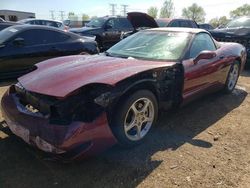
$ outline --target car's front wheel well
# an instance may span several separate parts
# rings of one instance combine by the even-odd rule
[[[113,117],[115,115],[116,111],[116,109],[119,109],[123,102],[131,95],[136,92],[140,90],[147,90],[153,93],[158,103],[159,101],[159,97],[156,86],[153,83],[149,82],[141,82],[131,87],[124,91],[120,97],[114,101],[114,103],[110,106],[109,107],[108,114],[109,117]],[[110,122],[112,118],[109,118]]]
[[[125,91],[120,98],[119,101],[124,100],[122,99],[126,98],[133,93],[134,93],[139,90],[148,90],[152,92],[155,96],[157,100],[158,103],[159,101],[158,102],[159,98],[159,97],[156,86],[152,83],[150,82],[142,82],[140,83],[139,83],[133,86],[126,90]]]
[[[239,63],[240,68],[241,70],[242,63],[241,62],[241,58],[239,57],[234,60]]]

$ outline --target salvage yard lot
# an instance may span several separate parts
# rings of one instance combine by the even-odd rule
[[[15,136],[11,135],[7,128],[4,128],[4,122],[0,111],[0,187],[96,187],[206,187],[250,187],[250,97],[248,94],[250,91],[250,72],[244,72],[239,80],[237,88],[231,95],[217,94],[210,95],[190,104],[174,113],[170,112],[161,113],[158,123],[150,138],[147,139],[145,143],[132,149],[126,150],[115,147],[100,155],[77,163],[63,164],[59,162],[52,162],[41,152],[28,146]],[[0,96],[2,96],[10,83],[6,82],[0,84]]]

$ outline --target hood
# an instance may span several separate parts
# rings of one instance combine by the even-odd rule
[[[95,83],[101,83],[111,85],[115,85],[117,82],[141,72],[156,68],[171,66],[177,63],[175,62],[164,62],[148,61],[132,59],[125,59],[112,57],[108,57],[103,55],[85,56],[78,55],[76,56],[70,56],[57,58],[48,60],[38,64],[36,70],[26,75],[19,78],[18,80],[25,89],[36,93],[58,97],[64,97],[79,88],[88,84]]]
[[[158,25],[154,19],[154,18],[145,13],[137,12],[129,12],[131,13],[127,13],[127,17],[128,19],[131,23],[134,28],[146,27],[149,28],[157,28],[158,26]]]
[[[250,28],[224,28],[220,29],[215,29],[209,32],[213,35],[212,36],[219,38],[223,38],[238,37],[245,36],[250,38]]]

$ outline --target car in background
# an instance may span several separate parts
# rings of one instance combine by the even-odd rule
[[[56,28],[43,26],[33,26],[24,24],[24,25],[13,26],[5,29],[0,32],[0,79],[16,77],[28,72],[33,69],[35,64],[41,61],[55,57],[70,55],[79,54],[83,52],[91,54],[95,54],[98,53],[97,43],[94,40],[82,37],[73,33],[66,32]]]
[[[199,28],[207,30],[212,30],[215,28],[209,24],[205,23],[203,24],[199,24]]]
[[[158,18],[160,19],[156,19],[156,21],[159,27],[180,27],[195,28],[199,28],[198,24],[195,21],[187,19],[183,19],[167,18]]]
[[[27,18],[29,19],[24,19],[17,22],[25,24],[38,25],[42,25],[46,26],[55,27],[66,31],[70,28],[63,23],[64,22],[52,20],[39,19],[31,18]]]
[[[146,137],[150,137],[150,132],[156,123],[158,112],[169,107],[178,107],[207,94],[217,91],[221,91],[229,93],[233,91],[237,82],[240,73],[244,66],[246,53],[245,49],[242,45],[235,43],[217,43],[208,32],[202,29],[182,28],[170,28],[144,29],[119,42],[103,54],[91,56],[69,56],[45,61],[36,65],[37,69],[30,73],[18,79],[18,83],[10,87],[3,96],[1,104],[1,111],[11,131],[29,144],[35,146],[43,151],[55,154],[59,158],[77,159],[98,153],[117,143],[125,147],[131,147],[144,142]]]
[[[148,15],[144,13],[136,12],[129,12],[131,13],[127,13],[127,17],[115,16],[108,16],[96,18],[92,19],[89,23],[87,23],[85,27],[79,28],[73,28],[68,31],[70,31],[78,34],[84,36],[95,36],[99,47],[102,51],[106,50],[121,40],[121,36],[125,33],[131,35],[131,34],[136,32],[141,29],[158,27],[157,23],[155,22],[153,18]]]
[[[225,42],[236,42],[241,44],[246,47],[247,51],[247,62],[246,67],[249,68],[250,66],[250,17],[241,17],[231,21],[223,28],[219,29],[215,29],[211,31],[210,32],[214,38],[218,41]]]
[[[7,22],[2,18],[0,16],[0,23],[3,22]]]
[[[8,27],[16,25],[23,25],[20,23],[7,21],[3,20],[4,21],[0,21],[0,31]]]

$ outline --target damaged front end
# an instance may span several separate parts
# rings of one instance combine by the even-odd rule
[[[11,86],[8,92],[3,96],[1,104],[3,115],[9,127],[13,133],[20,137],[29,144],[34,145],[43,151],[60,155],[72,159],[89,156],[100,152],[117,143],[109,127],[107,118],[106,109],[112,97],[106,98],[111,88],[106,85],[93,85],[86,86],[78,90],[63,98],[59,98],[50,96],[43,95],[25,90],[19,82],[18,84]]]

